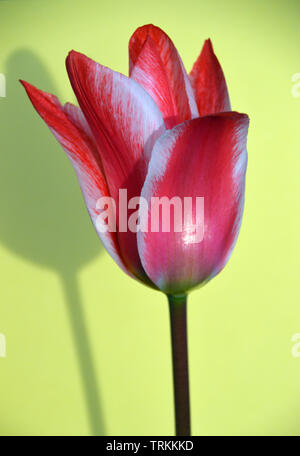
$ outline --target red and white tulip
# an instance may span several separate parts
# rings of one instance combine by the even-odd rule
[[[121,268],[131,276],[168,294],[177,295],[185,294],[191,289],[210,280],[223,268],[230,256],[239,232],[243,210],[247,158],[246,141],[249,120],[247,115],[231,111],[226,82],[220,65],[214,53],[210,39],[205,42],[202,51],[188,76],[174,44],[162,30],[152,25],[146,25],[136,30],[129,42],[129,77],[113,71],[74,51],[69,52],[66,62],[69,78],[80,107],[69,104],[62,106],[54,95],[43,92],[26,82],[22,82],[33,105],[61,144],[73,164],[89,213],[104,246]],[[127,189],[128,198],[141,196],[150,202],[151,197],[202,197],[204,201],[204,216],[203,239],[195,243],[193,237],[196,220],[194,208],[187,216],[181,231],[135,232],[119,229],[119,216],[116,210],[116,231],[101,232],[96,223],[99,212],[97,201],[102,197],[111,196],[119,205],[119,189]],[[151,218],[150,206],[147,217]]]

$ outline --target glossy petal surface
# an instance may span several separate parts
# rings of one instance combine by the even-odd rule
[[[150,278],[159,288],[167,293],[180,294],[197,285],[206,282],[222,269],[229,257],[239,231],[243,207],[246,164],[247,163],[246,140],[248,125],[248,116],[232,112],[195,119],[186,122],[165,133],[157,142],[154,148],[142,195],[149,203],[148,222],[149,229],[153,210],[150,203],[152,197],[179,197],[182,202],[184,197],[193,197],[192,210],[188,212],[181,232],[174,232],[174,219],[171,215],[170,232],[164,232],[160,224],[158,232],[138,233],[138,247],[144,268]],[[197,242],[197,233],[201,233],[201,224],[203,220],[196,219],[196,197],[204,197],[204,236],[202,242]]]

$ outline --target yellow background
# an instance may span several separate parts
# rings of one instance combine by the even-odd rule
[[[80,51],[109,67],[127,74],[129,37],[138,26],[151,22],[163,28],[173,39],[189,71],[205,39],[211,38],[226,75],[233,109],[248,113],[251,119],[248,146],[249,157],[245,210],[241,233],[231,260],[223,272],[205,287],[190,294],[188,311],[193,435],[300,434],[300,359],[292,356],[292,335],[300,332],[299,268],[299,207],[300,99],[292,96],[292,75],[300,72],[299,1],[153,0],[149,2],[134,1],[58,0],[0,0],[0,70],[7,78],[7,98],[0,98],[0,330],[7,338],[7,358],[0,358],[0,435],[22,434],[29,435],[105,434],[110,435],[173,435],[173,405],[168,311],[165,297],[129,279],[113,262],[101,246],[88,217],[74,173],[60,146],[34,111],[17,79],[22,78],[45,90],[57,94],[62,101],[74,101],[64,65],[65,56],[71,48]]]

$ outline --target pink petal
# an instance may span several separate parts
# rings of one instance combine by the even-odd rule
[[[133,80],[96,63],[82,54],[72,51],[69,55],[66,62],[68,72],[71,83],[81,108],[95,138],[99,155],[100,155],[109,189],[110,194],[118,203],[118,190],[125,187],[128,191],[128,198],[139,196],[147,172],[148,164],[154,143],[165,129],[162,116],[156,104],[143,88]],[[118,233],[118,242],[122,256],[128,267],[134,274],[142,280],[147,280],[138,255],[136,234],[128,231],[123,233]],[[117,226],[119,221],[117,216]]]
[[[121,257],[117,241],[116,233],[110,232],[102,233],[98,230],[96,221],[100,211],[96,207],[97,202],[100,197],[109,196],[107,185],[102,170],[102,165],[90,130],[80,110],[72,105],[68,104],[63,108],[58,100],[55,96],[40,90],[25,81],[21,81],[34,107],[42,118],[46,123],[56,138],[60,142],[72,164],[77,176],[88,211],[97,232],[105,248],[116,262],[127,274],[131,275]]]
[[[195,95],[200,116],[203,116],[220,112],[225,112],[231,110],[230,102],[225,78],[219,62],[213,50],[212,44],[210,40],[206,40],[202,49],[201,53],[196,61],[190,74],[190,79]]]
[[[247,160],[246,143],[248,120],[247,115],[231,112],[195,119],[186,122],[165,133],[157,142],[154,148],[148,172],[141,196],[147,199],[149,207],[147,215],[148,232],[138,233],[138,247],[143,266],[151,280],[164,292],[172,294],[180,294],[199,284],[204,283],[218,273],[225,265],[231,253],[239,231],[243,208],[246,164]],[[171,232],[163,232],[160,225],[158,233],[150,230],[150,223],[153,210],[150,203],[152,197],[164,197],[171,198],[176,197],[193,197],[192,211],[184,222],[182,232],[174,232],[174,220],[171,216]],[[191,227],[196,221],[196,197],[204,197],[204,239],[200,242],[195,242],[195,227]],[[197,229],[201,232],[201,225],[198,221]]]
[[[129,45],[130,68],[129,69],[130,76],[139,82],[153,98],[161,110],[168,127],[180,123],[193,117],[198,117],[198,112],[190,82],[180,57],[174,45],[170,39],[161,29],[150,24],[139,28],[135,31],[130,40]]]

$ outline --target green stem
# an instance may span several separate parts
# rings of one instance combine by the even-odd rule
[[[187,295],[177,296],[168,295],[170,315],[172,347],[173,371],[174,393],[175,411],[176,436],[190,436],[190,413],[188,363],[187,332],[187,324],[186,309]]]

